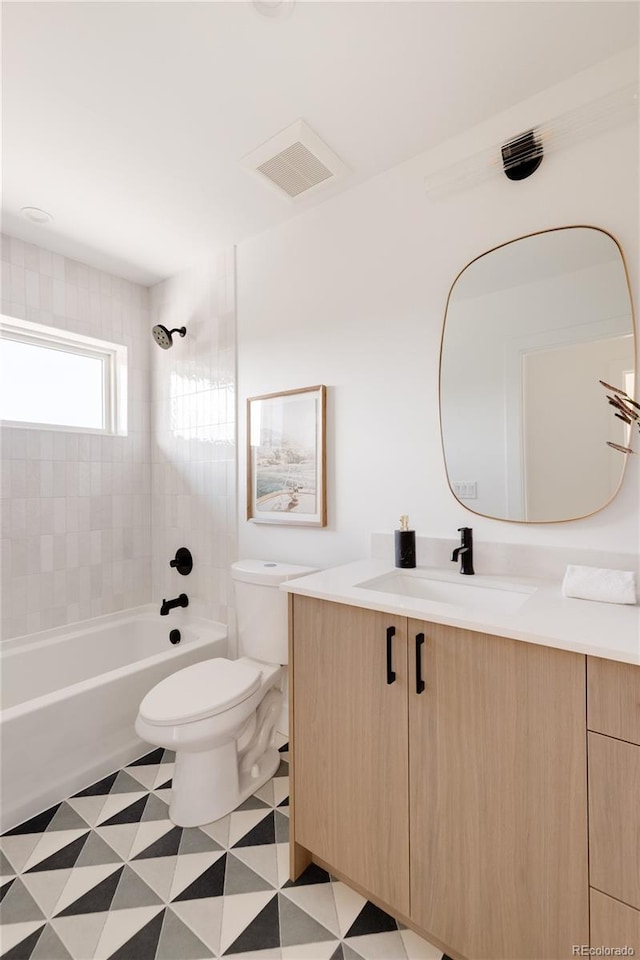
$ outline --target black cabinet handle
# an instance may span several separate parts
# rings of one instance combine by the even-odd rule
[[[417,633],[415,640],[416,644],[415,651],[416,663],[415,661],[416,683],[416,693],[421,694],[425,689],[425,683],[422,677],[422,673],[421,648],[425,641],[425,637],[424,633]]]
[[[396,679],[396,674],[392,667],[392,639],[395,634],[395,627],[392,626],[387,628],[386,635],[386,657],[387,679],[387,684],[393,683]]]

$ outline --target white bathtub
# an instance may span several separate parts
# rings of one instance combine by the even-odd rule
[[[2,750],[0,831],[4,831],[78,791],[144,753],[146,745],[135,735],[134,724],[141,699],[157,682],[177,670],[200,660],[227,655],[227,629],[223,624],[198,619],[181,610],[167,617],[160,617],[156,607],[148,606],[38,633],[32,637],[11,638],[0,645],[2,708],[0,715],[0,741]],[[181,642],[174,646],[169,642],[169,631],[177,627],[181,632]]]

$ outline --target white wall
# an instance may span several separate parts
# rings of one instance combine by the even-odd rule
[[[2,637],[18,636],[147,603],[151,598],[150,466],[149,427],[149,318],[147,289],[23,241],[2,236],[3,314],[124,344],[128,349],[128,435],[112,437],[61,431],[1,427],[0,436],[2,445],[0,514],[2,545]]]
[[[166,351],[152,345],[152,519],[153,541],[153,600],[159,604],[163,598],[174,598],[184,591],[190,599],[190,612],[228,623],[229,565],[235,558],[235,453],[235,306],[234,261],[232,249],[213,258],[210,262],[171,278],[151,288],[151,325],[160,323],[170,328],[187,326],[185,339],[175,335],[172,348]],[[168,565],[181,545],[190,548],[195,563],[192,573],[183,577]],[[168,626],[179,626],[182,610],[172,612],[167,619]]]
[[[628,551],[638,550],[638,458],[632,458],[621,493],[602,513],[567,524],[526,525],[489,520],[469,513],[451,496],[444,472],[438,420],[438,364],[443,318],[448,291],[459,270],[483,251],[521,235],[561,225],[584,224],[605,228],[619,240],[630,270],[634,302],[638,304],[638,129],[633,123],[546,156],[538,172],[528,180],[513,184],[499,173],[481,185],[438,202],[426,196],[424,174],[503,141],[531,125],[561,113],[636,78],[637,51],[609,61],[529,100],[459,137],[309,211],[286,224],[240,244],[237,251],[239,449],[238,554],[329,566],[368,554],[370,532],[393,530],[401,513],[407,513],[419,534],[451,538],[460,525],[473,525],[478,540]],[[246,521],[244,407],[247,396],[317,384],[328,386],[328,527],[323,530],[260,525]]]

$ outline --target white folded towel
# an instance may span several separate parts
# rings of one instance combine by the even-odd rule
[[[562,587],[562,592],[565,597],[569,597],[613,603],[630,604],[636,604],[636,580],[634,572],[575,565],[568,565],[565,574]]]

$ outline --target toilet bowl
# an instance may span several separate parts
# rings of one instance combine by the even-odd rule
[[[135,726],[137,735],[149,743],[176,751],[169,816],[176,825],[186,827],[201,825],[222,818],[263,785],[278,769],[280,758],[274,739],[283,704],[284,666],[287,662],[287,597],[277,588],[282,581],[312,572],[311,568],[260,561],[240,561],[231,567],[238,603],[237,616],[239,641],[246,655],[234,660],[219,658],[200,662],[178,671],[157,684],[142,700]]]
[[[156,685],[142,701],[135,726],[137,735],[152,744],[176,751],[169,816],[178,826],[194,826],[217,820],[233,809],[269,779],[279,765],[278,750],[266,746],[249,766],[243,762],[261,719],[262,739],[270,739],[280,712],[282,693],[278,686],[282,672],[281,668],[242,659],[235,661],[219,658],[198,663],[177,672]],[[265,714],[268,708],[272,722],[267,730]],[[263,716],[258,718],[256,709],[261,709]]]

